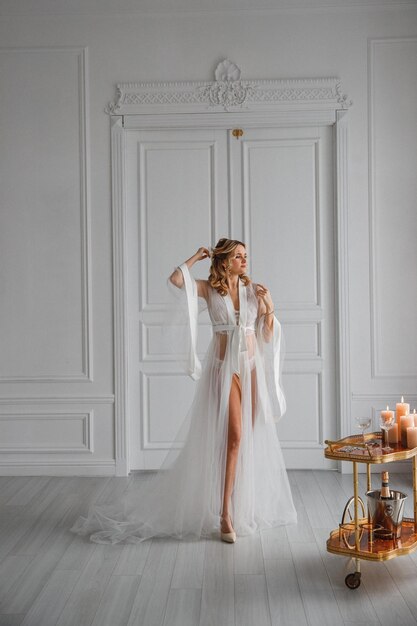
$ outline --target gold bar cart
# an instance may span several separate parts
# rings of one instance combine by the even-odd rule
[[[360,435],[351,436],[335,441],[326,440],[325,458],[341,461],[348,461],[353,463],[353,496],[346,504],[339,528],[331,531],[327,544],[327,550],[332,553],[347,556],[355,559],[355,571],[346,576],[345,583],[351,589],[359,588],[361,580],[360,560],[383,561],[413,552],[417,547],[417,448],[407,448],[402,446],[401,442],[391,445],[394,451],[386,453],[382,449],[381,433],[375,432],[365,435],[365,439]],[[365,463],[367,467],[367,491],[371,491],[371,464],[383,464],[412,458],[413,464],[413,492],[414,518],[403,518],[400,538],[381,539],[377,537],[379,528],[372,525],[369,518],[365,513],[365,505],[359,495],[358,472],[358,463]]]

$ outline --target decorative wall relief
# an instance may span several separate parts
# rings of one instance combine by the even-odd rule
[[[347,109],[353,103],[343,91],[339,79],[333,78],[264,80],[241,80],[241,69],[232,61],[225,59],[218,64],[215,70],[213,81],[197,82],[121,83],[117,85],[116,100],[107,105],[105,112],[111,115],[166,112],[179,113],[191,112],[255,110],[272,110],[291,108],[290,110],[311,108],[326,109]]]

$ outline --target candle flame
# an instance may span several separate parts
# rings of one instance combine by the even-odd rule
[[[404,398],[402,395],[401,399],[401,403],[404,403]]]
[[[389,408],[389,405],[387,405],[386,409],[388,412]]]

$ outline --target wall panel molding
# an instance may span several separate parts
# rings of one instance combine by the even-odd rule
[[[282,449],[296,448],[315,449],[323,448],[323,423],[324,419],[323,410],[323,375],[321,371],[316,371],[307,367],[305,361],[297,371],[288,371],[284,372],[284,376],[310,375],[314,375],[316,380],[317,394],[317,405],[316,409],[317,415],[317,437],[309,440],[280,439]],[[284,392],[285,390],[285,379],[284,381]],[[281,419],[285,420],[285,416]]]
[[[143,321],[139,324],[141,328],[139,352],[141,361],[146,362],[175,361],[178,359],[178,355],[168,351],[159,352],[152,348],[152,340],[151,333],[157,329],[162,336],[165,327],[163,323],[150,320],[148,321]],[[204,334],[205,339],[208,341],[211,336],[212,328],[211,323],[202,323],[200,319],[199,324],[199,339]],[[199,359],[204,358],[205,352],[198,352]],[[185,359],[185,354],[183,356]]]
[[[145,450],[154,450],[165,451],[173,449],[179,449],[183,446],[175,442],[165,441],[151,441],[151,429],[150,390],[149,386],[152,377],[179,377],[187,380],[187,376],[182,372],[159,371],[154,373],[146,373],[142,372],[140,377],[141,381],[140,385],[141,391],[142,438],[142,448]]]
[[[0,476],[67,476],[71,477],[75,475],[90,476],[113,476],[115,473],[115,460],[109,460],[80,459],[61,458],[54,454],[51,460],[41,459],[43,460],[35,459],[25,460],[17,458],[13,455],[2,455],[5,457],[0,459]]]
[[[32,55],[37,54],[75,55],[77,67],[77,81],[76,85],[78,96],[78,109],[79,123],[78,127],[79,141],[80,207],[81,273],[80,279],[81,293],[81,355],[82,367],[81,372],[70,374],[57,374],[52,372],[39,375],[35,374],[11,375],[0,376],[0,383],[28,383],[93,382],[93,352],[92,319],[91,255],[91,237],[90,164],[89,102],[88,48],[76,46],[50,46],[48,47],[6,47],[0,48],[0,54],[9,52]]]
[[[91,155],[89,124],[88,48],[82,48],[78,58],[79,99],[80,109],[80,174],[81,180],[80,201],[81,213],[80,218],[81,228],[82,250],[81,254],[82,272],[83,324],[83,371],[87,380],[93,383],[93,361],[92,304],[92,289],[91,272],[92,262],[91,239],[91,217],[90,180],[91,176],[90,169],[90,153]]]
[[[355,393],[351,396],[353,402],[358,401],[370,401],[377,400],[375,401],[383,400],[390,401],[391,409],[395,403],[400,402],[400,395],[397,393],[365,393],[361,394]],[[417,394],[408,394],[404,397],[406,402],[413,402],[417,403]],[[409,407],[411,411],[414,407]]]
[[[111,121],[111,152],[112,174],[112,221],[113,243],[113,291],[114,325],[115,419],[115,437],[116,475],[126,476],[129,470],[128,463],[128,449],[129,423],[127,418],[128,396],[128,328],[127,288],[126,284],[127,276],[126,218],[125,193],[126,170],[125,165],[125,134],[123,130],[123,121],[121,116],[112,116]]]
[[[322,321],[310,322],[295,320],[284,322],[286,323],[281,322],[285,343],[285,357],[294,360],[301,360],[322,357]],[[309,351],[289,350],[288,345],[288,333],[289,327],[293,327],[297,332],[302,328],[310,329],[312,333],[313,346]]]
[[[338,404],[340,414],[339,433],[341,437],[349,435],[350,430],[351,398],[350,355],[349,290],[349,247],[348,210],[349,206],[348,185],[348,120],[345,111],[337,111],[337,122],[334,127],[333,136],[335,155],[336,182],[335,191],[336,215],[336,256],[337,262],[336,283],[337,309],[338,313],[336,318],[337,354],[336,360],[338,384],[337,388]]]
[[[381,107],[384,103],[388,86],[384,84],[383,91],[376,91],[376,55],[379,48],[383,47],[387,48],[400,45],[417,44],[417,38],[413,37],[397,38],[388,38],[372,38],[368,40],[368,130],[369,134],[368,149],[369,228],[369,252],[370,256],[369,269],[370,311],[371,379],[376,380],[387,380],[412,382],[417,376],[417,371],[392,370],[381,362],[380,346],[383,345],[384,339],[381,329],[381,321],[380,316],[383,309],[383,303],[380,296],[379,287],[383,278],[379,270],[378,231],[378,209],[376,199],[377,192],[376,181],[378,165],[376,151],[376,107]],[[393,118],[398,116],[397,112],[392,111]],[[400,98],[402,93],[398,93],[395,98]],[[402,68],[398,68],[400,74]],[[394,299],[396,294],[392,294]]]
[[[51,404],[86,404],[90,405],[103,404],[114,404],[114,395],[92,396],[70,396],[56,395],[54,396],[50,395],[48,396],[6,396],[0,397],[0,405],[33,405],[40,404],[38,405]]]
[[[152,441],[150,436],[151,428],[151,422],[150,392],[149,385],[152,377],[177,377],[187,379],[187,375],[182,372],[161,371],[141,373],[140,379],[141,399],[142,429],[142,446],[144,450],[163,451],[174,449],[179,449],[183,446],[175,442],[165,441]],[[281,445],[283,449],[294,448],[322,449],[323,445],[323,377],[322,372],[313,367],[309,368],[306,363],[300,363],[300,367],[294,371],[285,372],[285,376],[313,375],[316,379],[317,391],[317,438],[306,440],[292,440],[280,439]]]
[[[9,422],[7,433],[3,433],[2,442],[0,446],[0,453],[29,454],[37,453],[48,454],[76,454],[93,453],[93,427],[94,411],[91,410],[86,413],[70,412],[22,412],[18,414],[0,414],[0,423]],[[46,445],[18,445],[14,444],[6,445],[7,438],[10,437],[14,426],[20,422],[24,422],[28,422],[28,427],[31,422],[38,422],[37,427],[38,434],[42,429],[43,422],[56,422],[61,425],[63,421],[70,422],[81,422],[82,428],[82,439],[78,445],[68,446],[63,445],[58,442]]]
[[[318,320],[292,319],[281,323],[286,343],[285,352],[286,359],[296,360],[311,359],[311,358],[322,357],[322,321]],[[140,347],[140,360],[144,362],[177,361],[178,356],[172,352],[166,351],[157,351],[152,345],[152,339],[151,334],[153,331],[158,332],[162,335],[164,323],[150,320],[141,324]],[[309,329],[311,334],[310,341],[315,345],[309,350],[304,351],[296,350],[290,350],[288,344],[289,327],[293,327],[296,330],[305,329]],[[212,330],[211,323],[203,323],[199,320],[199,340],[204,334],[204,344],[210,339]],[[200,359],[204,358],[205,351],[197,353]]]
[[[279,127],[310,126],[328,126],[335,123],[335,112],[330,110],[303,110],[303,117],[301,121],[299,111],[286,110],[273,112],[261,112],[241,110],[233,114],[234,125],[249,126]],[[162,116],[157,114],[137,115],[122,115],[124,129],[136,129],[140,127],[144,129],[173,128],[190,128],[190,120],[184,115],[180,113],[167,113]],[[197,127],[231,129],[230,113],[217,112],[215,116],[199,113],[193,114],[193,123]]]
[[[209,162],[211,186],[210,208],[208,229],[210,239],[214,242],[218,229],[218,222],[216,200],[216,174],[218,170],[216,144],[215,139],[194,141],[187,139],[176,144],[158,141],[154,143],[145,140],[139,144],[139,186],[140,192],[139,230],[140,270],[138,291],[139,295],[139,310],[145,314],[163,311],[167,308],[165,302],[150,302],[147,269],[149,267],[147,239],[149,235],[148,223],[147,182],[148,165],[147,160],[148,152],[154,150],[175,150],[174,146],[179,150],[207,150],[209,157]]]
[[[292,139],[284,138],[276,139],[272,141],[268,140],[241,141],[242,151],[242,167],[247,174],[243,177],[246,184],[242,196],[243,241],[247,242],[250,251],[252,248],[251,233],[252,213],[250,198],[250,152],[259,148],[300,148],[305,147],[312,148],[312,158],[314,173],[315,195],[314,218],[314,243],[315,287],[316,291],[314,300],[302,302],[295,302],[283,301],[278,303],[279,309],[285,311],[314,311],[321,312],[321,295],[322,291],[321,280],[320,235],[320,207],[318,195],[319,191],[318,170],[319,158],[318,154],[319,144],[319,138],[314,138],[310,137],[302,138],[297,138]]]

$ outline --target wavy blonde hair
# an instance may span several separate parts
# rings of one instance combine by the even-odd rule
[[[245,244],[241,241],[224,238],[221,238],[212,250],[210,272],[208,279],[209,284],[223,296],[224,296],[229,292],[227,281],[227,270],[230,258],[239,244],[246,248]],[[245,274],[239,277],[245,286],[250,283],[250,278]]]

